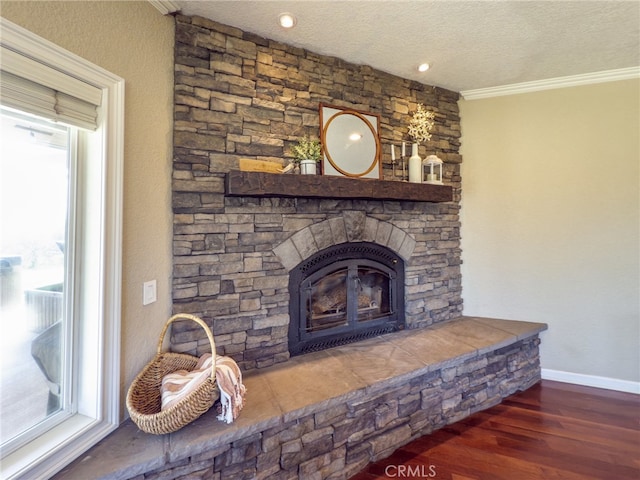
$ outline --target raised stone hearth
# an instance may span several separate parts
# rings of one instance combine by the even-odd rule
[[[227,425],[217,420],[213,410],[177,432],[162,436],[144,434],[129,421],[54,478],[58,480],[94,479],[123,480],[197,479],[206,480],[317,479],[346,480],[371,462],[384,458],[409,441],[498,403],[504,398],[537,382],[540,378],[538,334],[546,328],[544,324],[480,318],[462,318],[417,331],[404,331],[291,359],[287,362],[251,372],[246,377],[247,395],[246,406],[234,423]]]

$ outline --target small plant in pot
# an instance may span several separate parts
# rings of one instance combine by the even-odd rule
[[[322,149],[321,144],[318,140],[311,140],[308,136],[304,136],[297,144],[291,147],[291,152],[293,155],[293,163],[300,168],[300,172],[303,174],[316,174],[316,164],[320,161]]]

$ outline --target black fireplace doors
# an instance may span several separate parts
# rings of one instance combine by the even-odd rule
[[[404,262],[394,252],[380,245],[366,242],[355,242],[333,246],[321,251],[304,261],[291,271],[289,284],[290,300],[289,349],[291,355],[297,355],[355,341],[404,328]]]

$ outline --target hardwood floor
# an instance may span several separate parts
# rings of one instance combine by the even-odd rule
[[[543,380],[528,390],[509,397],[501,404],[421,438],[399,449],[389,458],[371,465],[350,480],[398,479],[475,480],[535,480],[558,479],[569,480],[602,479],[611,480],[640,479],[640,395],[612,391]]]

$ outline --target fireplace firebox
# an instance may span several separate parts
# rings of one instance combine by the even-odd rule
[[[324,349],[399,330],[404,328],[404,261],[390,249],[377,244],[365,242],[353,242],[333,246],[319,252],[302,262],[290,272],[289,290],[290,298],[289,351],[292,356]]]

